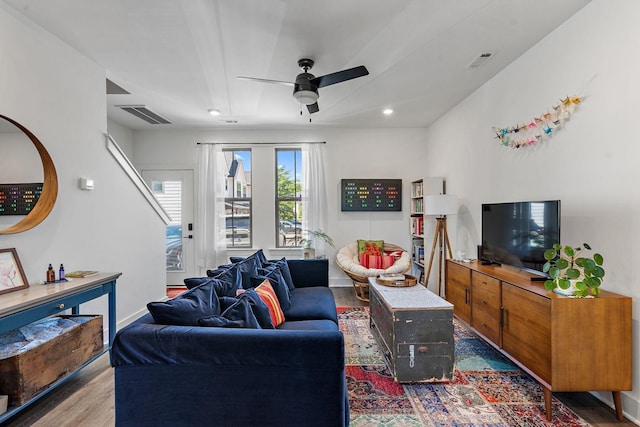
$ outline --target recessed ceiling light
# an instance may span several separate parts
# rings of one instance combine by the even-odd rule
[[[393,114],[394,110],[390,108],[387,108],[383,110],[383,114],[385,115],[389,115]]]
[[[209,109],[208,111],[210,115],[215,116],[219,116],[221,114],[220,110],[216,109]]]

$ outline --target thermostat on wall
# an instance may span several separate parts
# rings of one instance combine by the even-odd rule
[[[81,190],[83,190],[90,191],[94,189],[94,183],[93,179],[85,178],[84,177],[79,179],[79,186]]]

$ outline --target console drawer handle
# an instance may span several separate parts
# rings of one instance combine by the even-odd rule
[[[57,307],[61,310],[65,308],[65,304],[63,303],[59,303]]]

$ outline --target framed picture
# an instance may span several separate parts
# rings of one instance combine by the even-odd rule
[[[27,288],[29,285],[19,259],[15,248],[9,248],[7,249],[0,249],[0,294]]]

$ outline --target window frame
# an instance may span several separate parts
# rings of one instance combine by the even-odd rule
[[[303,237],[302,222],[302,178],[297,179],[298,175],[302,176],[302,147],[281,147],[274,150],[275,167],[274,171],[275,181],[274,204],[275,214],[275,226],[276,248],[300,248]],[[293,152],[293,170],[292,177],[294,185],[294,196],[280,196],[279,179],[280,177],[279,152]],[[292,221],[289,219],[281,219],[281,215],[280,204],[289,202],[294,202],[294,221],[299,221],[292,224],[293,232],[293,245],[287,245],[287,238],[283,232],[281,225],[283,221]]]
[[[253,174],[245,185],[251,190],[242,195],[242,182],[237,181],[235,175],[230,177],[229,170],[232,164],[229,164],[229,168],[225,172],[225,196],[224,200],[225,206],[225,245],[227,249],[247,249],[253,247],[253,215],[252,184]],[[228,220],[230,219],[232,225],[235,221],[236,215],[234,207],[239,203],[241,203],[248,202],[248,226],[247,230],[249,235],[248,242],[243,244],[236,244],[235,239],[236,235],[244,234],[243,229],[237,229],[238,233],[234,230],[234,227],[228,227]],[[244,148],[240,149],[230,148],[222,148],[223,153],[226,158],[226,153],[231,153],[231,162],[236,161],[236,153],[249,152],[250,164],[250,170],[252,170],[253,156],[252,148]],[[227,242],[229,231],[231,229],[231,242]],[[228,205],[231,212],[230,216],[227,216],[227,209]],[[237,196],[240,192],[241,196]]]

